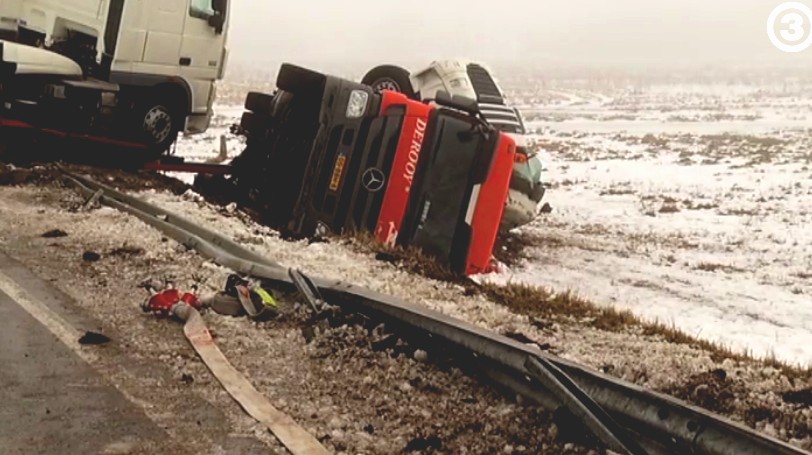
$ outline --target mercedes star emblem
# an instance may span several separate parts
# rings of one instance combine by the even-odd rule
[[[365,171],[362,177],[362,183],[365,188],[369,191],[374,193],[380,191],[384,186],[385,181],[385,177],[384,173],[380,170],[376,168],[370,168]]]

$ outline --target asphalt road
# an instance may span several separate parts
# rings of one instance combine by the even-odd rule
[[[157,444],[164,431],[159,428],[112,386],[106,383],[101,376],[6,294],[0,291],[0,390],[0,446],[3,454],[24,453],[52,454],[130,453]]]
[[[80,309],[73,300],[15,260],[0,252],[0,455],[35,454],[166,454],[180,455],[202,453],[233,455],[281,453],[278,447],[270,447],[252,437],[235,433],[225,414],[210,403],[179,385],[160,362],[132,358],[111,332],[112,341],[108,344],[80,346],[79,339],[86,330],[106,332],[100,323]],[[142,406],[164,409],[160,422],[150,419]],[[105,375],[113,375],[118,381],[114,387]],[[163,390],[153,390],[155,382],[163,384]]]

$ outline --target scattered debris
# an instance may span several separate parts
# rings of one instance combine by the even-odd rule
[[[207,302],[217,314],[237,317],[238,316],[248,315],[250,319],[260,321],[268,320],[278,315],[278,304],[272,294],[263,288],[259,284],[243,278],[233,273],[226,279],[225,290],[208,299]]]
[[[442,442],[440,438],[436,436],[430,436],[426,437],[418,437],[411,439],[403,451],[407,453],[412,452],[417,452],[424,453],[430,449],[439,450],[442,448]]]
[[[736,396],[740,395],[739,391],[742,387],[735,381],[729,379],[726,371],[722,369],[717,369],[692,376],[689,381],[679,387],[669,391],[673,395],[715,412],[728,413],[732,412],[735,407]]]
[[[81,345],[100,345],[108,343],[112,340],[108,337],[102,334],[96,332],[88,331],[78,340]]]
[[[398,262],[398,260],[397,256],[389,252],[383,252],[383,251],[375,254],[375,259],[381,261],[395,264],[394,263]]]
[[[68,233],[60,229],[56,229],[45,232],[41,236],[41,237],[46,238],[58,238],[67,237]]]
[[[146,313],[150,313],[159,318],[166,318],[173,315],[176,306],[184,304],[196,310],[200,310],[202,306],[200,299],[193,293],[182,293],[177,289],[168,285],[163,291],[157,292],[148,299],[142,304],[142,310]]]
[[[93,208],[99,205],[99,200],[103,194],[103,190],[97,190],[91,197],[87,199],[87,200],[82,207],[81,211],[88,211]]]
[[[86,251],[83,255],[82,257],[83,261],[88,262],[96,262],[100,260],[101,259],[101,255],[95,252],[91,251]]]
[[[806,406],[812,406],[812,388],[807,388],[801,390],[784,392],[782,395],[783,400],[788,403],[799,404]]]
[[[109,252],[109,255],[114,256],[135,256],[144,254],[145,250],[143,248],[123,246],[119,248],[114,249]]]

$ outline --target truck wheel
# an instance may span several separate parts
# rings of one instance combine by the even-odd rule
[[[283,90],[279,90],[275,95],[271,115],[273,118],[280,119],[285,117],[290,109],[293,98],[293,94],[289,92]]]
[[[363,78],[361,83],[372,87],[376,92],[380,92],[384,90],[390,90],[405,94],[409,98],[415,100],[419,100],[418,94],[413,90],[410,78],[410,73],[406,70],[400,67],[389,65],[384,65],[375,68],[368,72]]]
[[[320,73],[290,64],[283,64],[280,69],[277,79],[277,87],[282,90],[296,94],[311,90],[316,87],[323,88],[323,84],[327,77]]]
[[[265,116],[270,116],[273,108],[274,100],[274,96],[272,95],[259,92],[249,92],[246,97],[245,104],[246,110]]]
[[[171,108],[169,104],[156,99],[145,101],[136,108],[135,123],[136,131],[142,140],[147,146],[151,154],[159,155],[167,151],[175,141],[181,128],[180,116],[176,113],[177,111]]]
[[[244,112],[241,117],[240,126],[241,130],[249,137],[256,138],[262,138],[268,135],[268,130],[270,122],[268,115],[263,115],[252,112]]]

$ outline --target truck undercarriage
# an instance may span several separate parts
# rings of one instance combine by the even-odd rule
[[[0,41],[0,126],[8,135],[11,128],[26,130],[28,135],[33,137],[50,136],[81,138],[94,142],[120,145],[127,148],[141,150],[145,157],[156,157],[165,151],[174,127],[170,120],[157,111],[144,118],[151,122],[149,131],[133,127],[136,110],[136,93],[123,89],[120,85],[97,79],[85,78],[78,64],[67,58],[53,52],[5,41]]]

